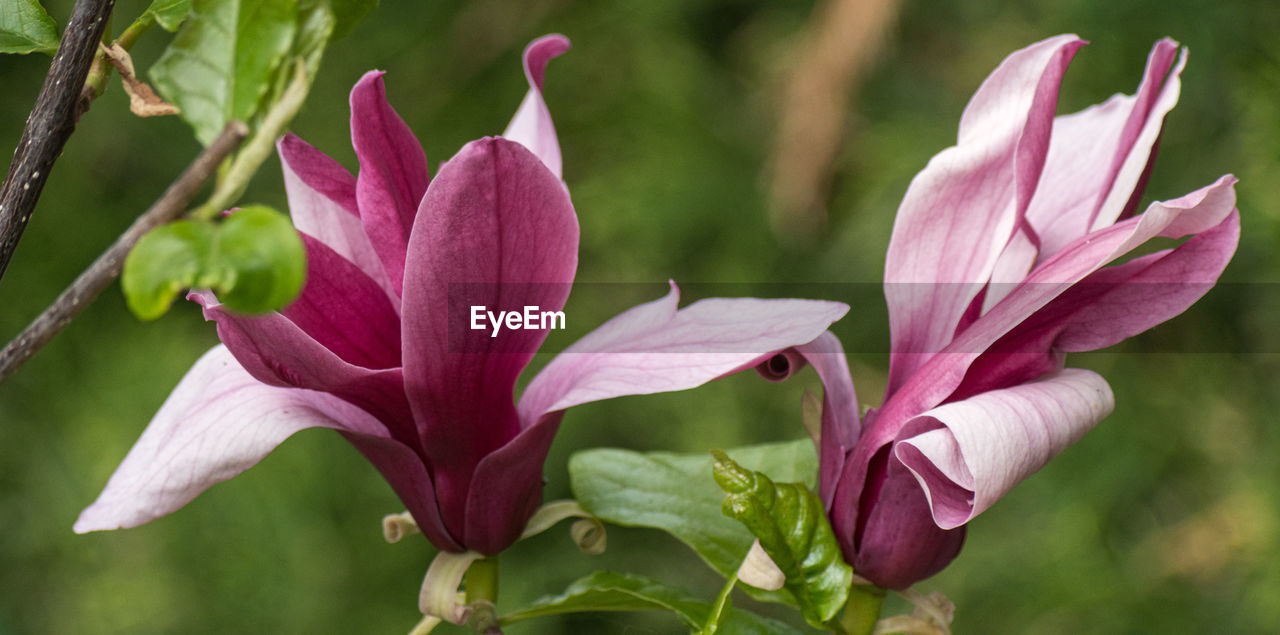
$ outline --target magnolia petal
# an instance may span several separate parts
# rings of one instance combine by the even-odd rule
[[[542,90],[546,66],[550,60],[566,52],[570,47],[570,41],[563,35],[553,34],[536,39],[527,46],[523,54],[523,65],[530,88],[502,136],[523,145],[535,154],[557,178],[562,178],[562,156],[553,122],[542,94]]]
[[[840,303],[802,300],[707,299],[678,311],[679,291],[672,282],[670,292],[663,298],[629,309],[587,335],[552,360],[528,385],[518,404],[523,431],[514,440],[485,457],[476,468],[468,500],[466,538],[468,547],[488,554],[505,548],[520,535],[520,526],[541,500],[542,465],[566,407],[614,397],[689,389],[725,375],[749,369],[794,346],[814,341],[849,309]],[[828,342],[816,345],[814,359],[825,368],[834,364]]]
[[[471,142],[441,168],[423,200],[413,233],[406,270],[402,337],[406,387],[446,518],[459,524],[450,528],[461,536],[467,489],[478,461],[516,436],[520,428],[512,400],[516,378],[538,349],[549,329],[503,329],[494,337],[488,324],[478,331],[470,328],[472,305],[491,311],[522,311],[531,306],[543,311],[560,311],[568,294],[576,269],[578,237],[577,220],[564,185],[532,153],[520,145],[499,137]]]
[[[910,470],[926,493],[935,523],[947,530],[967,523],[1093,427],[1114,409],[1114,397],[1106,381],[1094,372],[1078,369],[1065,369],[1037,381],[984,393],[963,401],[947,403],[913,418],[901,429],[894,456]]]
[[[859,531],[842,526],[836,519],[848,515],[832,513],[833,526],[844,550],[846,561],[851,563],[856,573],[883,588],[902,590],[941,571],[958,555],[966,534],[966,527],[947,530],[939,527],[932,520],[928,503],[919,486],[901,463],[886,456],[889,460],[884,465],[885,473],[877,480],[875,491],[867,496],[866,517]],[[856,551],[849,551],[856,541]]]
[[[303,388],[331,393],[365,410],[389,427],[396,439],[412,447],[418,447],[417,434],[404,392],[402,371],[398,368],[370,369],[349,364],[325,347],[280,313],[253,315],[236,314],[225,309],[210,291],[191,291],[188,297],[203,305],[206,319],[216,321],[219,338],[249,374],[259,381],[273,386]]]
[[[824,387],[819,450],[820,456],[819,493],[824,505],[830,507],[837,481],[843,469],[844,458],[856,443],[860,432],[859,409],[855,390],[842,345],[835,335],[826,330],[814,341],[796,346],[795,350],[815,369]]]
[[[987,311],[1005,297],[1030,271],[1037,258],[1039,251],[1039,238],[1032,229],[1024,222],[1013,235],[1001,253],[993,269],[991,277],[983,295],[981,309],[974,319]],[[973,320],[961,321],[958,330],[962,330],[971,324]]]
[[[527,427],[547,413],[585,403],[627,395],[649,394],[689,389],[721,377],[750,368],[791,347],[813,342],[849,310],[843,303],[812,300],[736,298],[704,299],[676,312],[680,292],[673,282],[666,297],[631,309],[606,323],[562,352],[533,379],[520,400],[521,424]],[[815,345],[814,351],[829,352],[829,341]],[[823,361],[824,368],[835,366]]]
[[[892,351],[888,392],[890,396],[933,354],[941,350],[954,335],[960,319],[987,280],[1032,196],[1043,166],[1061,78],[1075,51],[1085,43],[1072,35],[1053,37],[1010,55],[979,88],[962,116],[957,145],[938,154],[913,180],[898,211],[886,261],[885,291],[890,313]]]
[[[428,186],[429,176],[425,154],[416,137],[387,101],[382,71],[373,71],[365,74],[352,90],[350,97],[352,142],[360,164],[356,187],[356,194],[361,220],[394,291],[399,295],[403,283],[406,251],[418,206]]]
[[[138,526],[180,508],[210,486],[233,477],[257,463],[285,439],[304,428],[322,427],[340,430],[352,439],[398,447],[401,453],[412,455],[410,450],[388,438],[385,428],[372,416],[346,402],[325,393],[268,386],[250,377],[224,346],[217,346],[200,358],[175,389],[109,481],[99,498],[81,513],[75,527],[76,533]],[[410,497],[418,523],[437,535],[442,527],[432,505]],[[431,491],[428,478],[422,491],[429,499]],[[427,479],[419,461],[419,478]]]
[[[342,166],[292,133],[288,133],[277,142],[291,214],[295,227],[301,232],[312,236],[355,265],[389,294],[398,305],[398,299],[359,218],[356,196],[356,179]]]
[[[1148,59],[1142,82],[1134,95],[1116,95],[1104,103],[1073,114],[1056,117],[1043,175],[1027,212],[1027,218],[1041,238],[1040,262],[1044,261],[1067,244],[1088,232],[1114,223],[1131,200],[1140,195],[1138,185],[1143,171],[1154,157],[1153,153],[1165,116],[1175,106],[1180,90],[1180,75],[1186,61],[1186,50],[1173,67],[1177,44],[1165,38],[1156,43]]]
[[[302,237],[306,248],[308,269],[305,284],[298,298],[282,310],[283,315],[326,348],[348,363],[370,369],[400,367],[399,315],[385,292],[357,266],[321,242],[303,233]]]

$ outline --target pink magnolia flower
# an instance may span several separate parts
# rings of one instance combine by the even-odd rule
[[[1179,199],[1154,203],[1135,216],[1165,115],[1175,105],[1186,54],[1168,39],[1156,43],[1136,95],[1119,95],[1076,114],[1054,117],[1061,76],[1083,41],[1065,34],[1012,53],[979,88],[962,115],[957,144],[937,155],[911,183],[899,210],[887,256],[885,282],[892,336],[888,388],[882,407],[868,412],[860,432],[855,417],[846,413],[841,435],[823,438],[822,492],[847,559],[859,574],[884,587],[904,588],[943,569],[961,549],[966,523],[1094,426],[1113,410],[1113,395],[1103,378],[1088,370],[1064,368],[1066,353],[1107,347],[1181,313],[1211,288],[1233,254],[1240,230],[1231,175]],[[1176,247],[1121,261],[1134,249],[1157,237],[1186,240]]]
[[[99,496],[74,525],[77,532],[136,526],[178,509],[207,488],[252,466],[294,432],[310,427],[334,428],[364,454],[390,483],[428,539],[442,550],[496,553],[514,542],[541,501],[542,464],[566,407],[617,396],[683,390],[766,362],[782,349],[830,338],[824,331],[849,308],[840,303],[802,300],[709,299],[677,311],[678,292],[626,311],[569,347],[533,378],[517,403],[513,396],[516,379],[538,349],[549,329],[471,330],[469,304],[489,309],[561,311],[576,271],[578,223],[561,175],[561,153],[541,89],[546,63],[570,46],[563,36],[547,36],[530,44],[523,57],[531,88],[503,136],[469,142],[431,178],[420,143],[386,101],[381,72],[366,74],[351,92],[353,144],[361,167],[357,176],[293,135],[279,141],[290,208],[308,251],[308,279],[300,298],[280,312],[252,317],[230,313],[208,292],[191,293],[217,327],[222,343],[199,360],[170,396]],[[813,355],[821,369],[833,356]]]

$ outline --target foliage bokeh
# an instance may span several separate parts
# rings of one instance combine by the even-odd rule
[[[544,350],[555,351],[627,305],[662,294],[668,277],[722,293],[780,295],[836,288],[854,308],[835,330],[845,340],[862,402],[876,405],[883,389],[888,323],[877,287],[894,212],[911,176],[952,141],[960,111],[982,78],[1010,51],[1052,34],[1073,31],[1091,40],[1068,72],[1058,112],[1071,112],[1135,87],[1150,44],[1168,34],[1192,49],[1179,104],[1168,119],[1146,200],[1176,197],[1230,171],[1238,175],[1244,238],[1224,284],[1177,320],[1110,351],[1072,358],[1108,377],[1118,398],[1112,417],[973,523],[964,552],[948,570],[920,587],[944,592],[958,604],[956,632],[1266,632],[1280,624],[1280,443],[1274,413],[1280,410],[1280,268],[1273,254],[1280,232],[1280,15],[1266,2],[1047,2],[906,3],[849,109],[850,125],[832,184],[828,230],[806,248],[776,239],[769,230],[763,182],[781,83],[814,4],[808,1],[697,0],[632,2],[383,1],[383,6],[332,48],[293,131],[351,167],[346,92],[363,71],[386,68],[390,99],[423,142],[433,168],[471,138],[500,132],[526,89],[517,62],[524,43],[548,31],[568,34],[576,48],[551,64],[546,91],[564,149],[566,177],[583,227],[578,280],[591,283],[569,300],[569,330],[552,336]],[[382,542],[378,519],[401,508],[387,485],[352,448],[325,430],[301,433],[245,475],[214,488],[178,513],[137,529],[77,536],[70,529],[185,370],[216,338],[195,305],[181,305],[157,323],[138,323],[114,288],[0,389],[0,633],[404,632],[417,620],[416,593],[432,551],[426,541]],[[13,335],[153,200],[199,147],[179,119],[133,119],[117,83],[85,114],[57,166],[0,289],[0,334]],[[576,449],[599,446],[691,451],[799,437],[801,386],[741,376],[687,393],[622,399],[573,409],[547,463],[547,499],[568,496],[565,460]],[[654,532],[612,528],[604,556],[580,555],[559,528],[518,545],[502,557],[504,607],[554,592],[595,567],[637,572],[715,595],[720,581],[682,545]],[[14,147],[49,60],[39,55],[0,57],[0,147]],[[509,628],[510,633],[676,632],[680,626],[666,616],[599,615],[543,619]],[[287,209],[277,162],[262,170],[244,199]],[[133,50],[141,69],[158,58],[165,36],[155,32]],[[119,0],[117,22],[138,14],[147,2]],[[70,0],[46,3],[61,25],[70,11]]]

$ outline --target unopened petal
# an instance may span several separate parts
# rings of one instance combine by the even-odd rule
[[[945,404],[915,417],[904,426],[895,447],[895,455],[914,475],[927,496],[935,523],[943,529],[952,529],[968,522],[1078,439],[1114,410],[1114,397],[1107,383],[1097,374],[1087,370],[1065,369],[1042,379],[1007,389],[990,391],[962,401]]]

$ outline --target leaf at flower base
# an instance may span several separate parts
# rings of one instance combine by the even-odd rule
[[[334,39],[341,38],[348,34],[379,5],[379,0],[329,0],[336,20],[336,25],[333,35]]]
[[[279,309],[297,297],[302,288],[306,271],[305,249],[299,236],[287,216],[266,206],[250,206],[240,209],[226,218],[219,229],[217,245],[208,271],[215,276],[208,285],[218,291],[218,299],[232,310],[245,313],[258,313]]]
[[[572,583],[562,594],[545,596],[524,607],[502,617],[499,622],[504,625],[532,618],[567,613],[607,611],[635,611],[658,610],[670,611],[690,629],[699,629],[705,621],[711,606],[686,590],[670,586],[643,576],[605,571],[596,571]],[[717,632],[726,635],[797,635],[801,632],[784,623],[769,619],[741,609],[734,609]]]
[[[189,221],[179,221],[156,228],[142,237],[126,258],[123,269],[121,283],[128,307],[141,320],[153,320],[163,315],[181,290],[192,286],[205,268],[215,239],[216,227],[210,223]]]
[[[152,16],[161,27],[168,31],[172,32],[177,30],[190,12],[192,0],[154,0],[144,13]]]
[[[641,453],[617,449],[594,449],[573,454],[568,465],[574,495],[582,506],[598,518],[618,525],[659,529],[669,533],[690,547],[715,570],[727,578],[735,573],[754,540],[750,532],[741,524],[723,516],[719,510],[724,494],[711,480],[712,460],[707,454]],[[744,464],[790,480],[812,482],[816,478],[817,461],[812,442],[807,439],[739,448],[729,451]],[[774,592],[743,586],[756,599],[797,604],[786,589]]]
[[[742,522],[756,537],[767,554],[786,575],[785,589],[791,592],[806,620],[815,627],[824,628],[846,602],[852,581],[852,569],[844,561],[821,500],[803,483],[776,483],[763,473],[744,468],[722,451],[713,451],[715,480],[728,495],[723,502],[723,513]]]
[[[206,145],[212,142],[230,119],[246,120],[258,110],[260,100],[270,86],[275,71],[281,64],[293,41],[298,19],[298,0],[193,0],[190,14],[169,46],[150,71],[155,87],[166,100],[178,106],[184,119],[194,128],[198,139]]]
[[[0,5],[0,53],[10,53],[25,54],[33,52],[53,53],[59,45],[59,37],[56,23],[37,0],[4,0]]]

